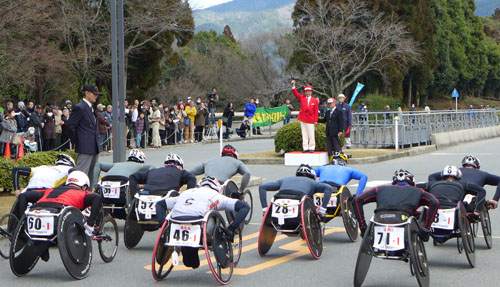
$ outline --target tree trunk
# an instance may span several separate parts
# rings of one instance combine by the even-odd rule
[[[407,106],[410,107],[412,103],[412,80],[410,76],[408,80],[409,81],[408,88],[408,99]]]

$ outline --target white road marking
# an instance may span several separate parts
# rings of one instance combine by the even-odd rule
[[[368,181],[366,185],[365,189],[368,188],[372,188],[377,187],[382,185],[386,185],[391,183],[391,181],[385,180],[376,180],[372,181]],[[351,184],[347,186],[349,187],[356,187],[359,185],[356,183],[355,184]]]

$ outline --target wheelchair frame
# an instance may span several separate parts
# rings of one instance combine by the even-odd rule
[[[229,257],[228,265],[224,266],[219,261],[218,257],[214,248],[215,232],[220,232],[219,227],[226,227],[226,223],[218,211],[211,210],[203,218],[191,220],[182,220],[172,219],[170,213],[167,217],[157,238],[153,252],[152,261],[152,274],[155,280],[160,281],[165,279],[174,267],[172,256],[175,252],[179,253],[183,245],[168,245],[171,223],[190,225],[201,225],[201,231],[202,235],[199,239],[199,246],[186,246],[200,249],[204,249],[207,261],[213,276],[220,284],[225,285],[229,284],[232,278],[233,270],[237,265],[241,256],[242,246],[242,236],[240,231],[238,234],[238,243],[231,243],[226,240],[226,254],[221,255]],[[234,255],[233,245],[237,245],[237,256]],[[212,220],[215,220],[214,227],[208,227]],[[227,277],[224,277],[224,270],[229,268]],[[163,270],[163,266],[168,266],[168,270]]]

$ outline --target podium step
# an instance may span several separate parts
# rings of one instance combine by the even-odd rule
[[[295,152],[291,152],[285,153],[285,166],[298,166],[301,164],[308,164],[312,166],[319,166],[323,165],[328,164],[328,155],[326,151],[316,151],[312,153]]]

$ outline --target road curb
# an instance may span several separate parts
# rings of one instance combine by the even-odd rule
[[[437,150],[436,145],[430,145],[426,146],[416,147],[389,154],[382,155],[363,158],[359,158],[349,159],[349,164],[364,164],[375,163],[394,159],[422,154],[430,152]],[[273,158],[252,159],[248,159],[242,158],[241,161],[246,164],[251,165],[284,165],[284,158],[272,159]]]

